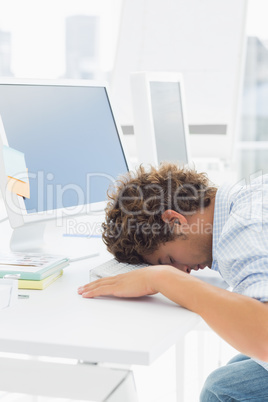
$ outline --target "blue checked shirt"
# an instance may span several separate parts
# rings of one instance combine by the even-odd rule
[[[268,175],[263,175],[251,181],[251,184],[226,185],[219,188],[216,195],[213,228],[213,260],[212,269],[218,271],[234,292],[254,298],[262,302],[268,302]],[[268,363],[255,360],[267,370],[268,370]]]

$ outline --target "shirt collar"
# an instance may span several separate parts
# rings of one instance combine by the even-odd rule
[[[218,189],[216,194],[214,211],[213,228],[213,235],[212,250],[213,262],[211,268],[218,271],[217,254],[217,248],[220,236],[222,232],[224,226],[229,216],[231,207],[230,195],[233,185],[225,184]]]

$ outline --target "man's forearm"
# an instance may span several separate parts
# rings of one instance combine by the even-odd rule
[[[190,275],[173,269],[167,266],[157,271],[154,280],[154,288],[171,300],[192,311],[197,313],[206,321],[209,326],[231,345],[242,353],[268,362],[268,305],[248,297],[233,293],[226,290],[215,287],[200,280]]]

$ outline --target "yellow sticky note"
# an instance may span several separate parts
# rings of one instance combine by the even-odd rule
[[[7,185],[8,190],[18,195],[23,197],[30,198],[30,189],[29,182],[27,183],[12,177],[8,176],[8,180]]]

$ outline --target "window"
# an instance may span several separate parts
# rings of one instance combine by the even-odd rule
[[[242,112],[240,128],[240,136],[238,144],[240,176],[244,178],[248,177],[253,174],[268,173],[268,27],[265,17],[268,11],[268,5],[266,0],[249,0],[248,5],[248,13],[246,31],[247,36],[246,41],[246,51],[242,106]]]
[[[39,1],[33,0],[0,0],[0,75],[28,78],[73,78],[106,79],[113,66],[121,9],[122,0],[56,0]]]

